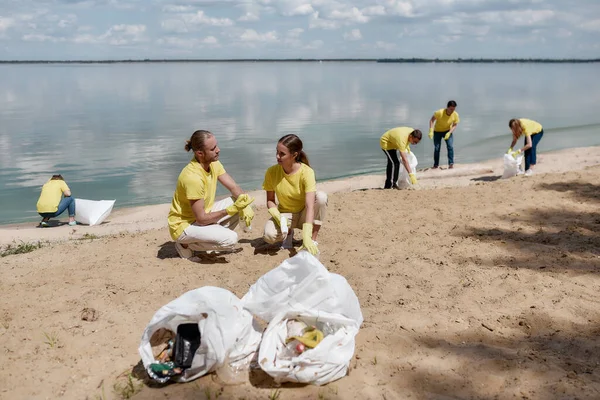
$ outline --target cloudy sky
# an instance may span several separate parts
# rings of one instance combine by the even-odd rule
[[[0,0],[0,59],[53,59],[238,58],[441,57],[497,57],[600,58],[600,0],[311,0],[16,0]]]

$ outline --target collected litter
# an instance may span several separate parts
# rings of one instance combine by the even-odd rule
[[[321,385],[345,376],[355,349],[355,337],[363,320],[358,299],[349,284],[342,276],[330,273],[316,258],[304,250],[261,277],[241,300],[227,290],[214,287],[204,287],[188,292],[159,309],[150,322],[143,334],[139,350],[145,368],[151,378],[159,382],[187,382],[214,371],[224,383],[241,383],[247,380],[251,361],[279,382],[297,382]],[[269,324],[263,332],[258,323],[259,319]]]
[[[77,223],[92,226],[101,224],[111,213],[116,200],[103,200],[97,201],[75,198],[75,219]]]
[[[522,167],[523,155],[521,154],[514,156],[511,154],[504,154],[504,171],[501,179],[507,179],[523,173]]]
[[[408,188],[412,186],[409,174],[410,174],[410,170],[408,172],[401,161],[400,166],[399,177],[397,185],[398,185],[398,188],[403,189]],[[406,153],[408,163],[412,171],[416,171],[418,163],[416,156],[410,151]]]

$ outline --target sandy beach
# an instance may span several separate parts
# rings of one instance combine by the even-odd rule
[[[535,176],[502,180],[502,158],[479,164],[458,165],[452,170],[420,170],[418,190],[382,190],[384,176],[372,175],[319,183],[319,189],[329,193],[328,217],[319,236],[320,260],[330,271],[345,276],[359,298],[365,321],[359,333],[349,376],[323,387],[284,384],[280,386],[260,372],[253,373],[249,382],[236,386],[222,385],[213,373],[191,383],[151,388],[134,378],[133,399],[267,399],[279,392],[279,399],[600,399],[600,355],[598,351],[600,282],[600,146],[539,154]],[[116,210],[102,226],[38,228],[32,223],[0,227],[0,246],[41,241],[42,247],[30,253],[0,257],[2,303],[0,307],[0,348],[4,357],[0,378],[0,399],[124,399],[128,374],[139,376],[138,344],[143,330],[156,310],[188,290],[209,285],[226,288],[241,297],[259,277],[295,252],[291,251],[262,252],[262,227],[267,219],[263,192],[255,192],[257,209],[253,230],[247,233],[238,230],[242,251],[228,256],[204,257],[195,263],[178,258],[165,225],[169,204]],[[95,317],[82,320],[83,309],[95,309]]]

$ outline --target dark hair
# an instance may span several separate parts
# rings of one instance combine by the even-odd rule
[[[190,139],[186,141],[185,150],[189,152],[190,150],[197,151],[203,151],[205,146],[205,142],[208,137],[214,136],[210,131],[204,130],[196,130],[192,135]]]
[[[412,136],[417,139],[420,140],[422,139],[422,132],[420,130],[416,129],[417,130],[413,130],[413,132],[411,132],[410,136]]]
[[[278,142],[282,144],[292,153],[297,153],[295,161],[303,163],[310,167],[308,158],[306,154],[303,150],[303,144],[301,140],[297,135],[293,134],[289,134],[280,138]]]
[[[52,175],[51,180],[61,180],[65,181],[64,180],[61,174],[54,174],[56,175]]]
[[[448,100],[447,107],[456,107],[457,105],[456,101],[452,100],[450,100],[449,102]]]

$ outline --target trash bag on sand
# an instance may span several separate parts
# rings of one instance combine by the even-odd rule
[[[504,154],[504,171],[502,177],[504,179],[510,178],[516,176],[520,172],[522,172],[522,164],[523,156],[520,154],[515,157],[511,154]]]
[[[412,186],[409,175],[411,171],[407,171],[400,159],[400,167],[398,183],[397,182],[398,187],[402,189],[404,188],[408,188]],[[418,163],[416,156],[411,152],[406,152],[408,163],[412,171],[416,171]]]
[[[160,382],[165,382],[170,379],[179,382],[187,382],[219,369],[223,372],[225,383],[238,383],[230,380],[244,378],[240,371],[248,370],[250,362],[255,354],[261,339],[261,333],[254,323],[252,315],[244,309],[239,298],[227,290],[208,286],[189,291],[161,308],[156,312],[143,333],[139,351],[144,366],[149,375]],[[167,346],[165,342],[163,346],[158,352],[152,350],[158,346],[161,339],[156,336],[162,336],[166,342],[175,337],[170,361],[166,362],[155,353],[163,354]],[[181,339],[186,335],[190,336],[190,331],[192,339],[187,340]],[[194,330],[198,338],[193,339]],[[170,332],[165,336],[162,332]],[[190,353],[195,348],[195,352]]]
[[[97,201],[75,198],[75,208],[76,212],[75,219],[79,224],[89,225],[91,226],[101,224],[110,214],[116,200],[103,200]]]
[[[306,251],[302,251],[261,277],[249,290],[242,300],[244,307],[256,316],[269,322],[259,349],[258,362],[261,368],[278,382],[296,382],[322,385],[345,376],[355,349],[355,337],[363,320],[358,299],[346,279],[339,275],[331,273],[313,256]],[[288,330],[291,322],[301,323],[305,326],[322,332],[322,340],[314,347],[295,352],[288,346],[291,334]]]

